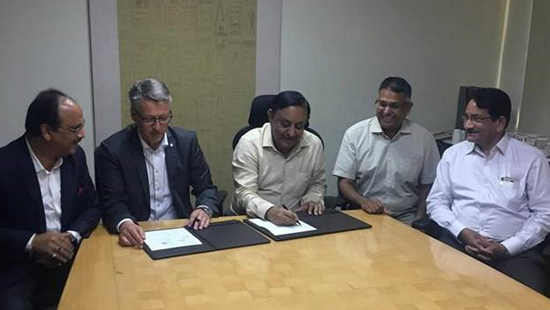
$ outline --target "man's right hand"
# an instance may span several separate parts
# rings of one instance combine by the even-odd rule
[[[487,262],[504,257],[508,256],[510,255],[507,249],[499,242],[483,236],[476,232],[468,228],[464,228],[460,233],[457,238],[465,244],[465,251],[472,256]]]
[[[70,261],[74,255],[74,247],[71,241],[72,241],[70,233],[64,232],[49,231],[41,234],[36,234],[31,245],[32,251],[36,254],[39,259],[39,262],[55,262],[59,264],[64,264]]]
[[[298,220],[298,216],[295,213],[280,206],[274,206],[269,209],[266,213],[265,218],[275,224],[278,225],[288,226],[297,224]]]
[[[468,254],[486,261],[490,260],[491,258],[484,254],[484,249],[490,244],[490,240],[471,229],[465,228],[458,234],[458,239],[465,244],[465,250]]]
[[[119,244],[122,246],[132,246],[142,248],[145,238],[145,234],[143,229],[132,221],[127,221],[122,223],[120,227],[119,238]]]
[[[481,249],[483,246],[484,242],[486,238],[482,236],[478,233],[471,229],[467,228],[465,228],[459,233],[458,238],[458,239],[466,245]]]
[[[380,214],[384,213],[384,208],[382,204],[379,200],[372,199],[365,199],[361,202],[360,206],[363,210],[370,214]]]

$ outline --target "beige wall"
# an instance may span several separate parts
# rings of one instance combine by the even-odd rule
[[[527,62],[527,69],[525,81],[524,97],[520,115],[519,131],[525,132],[550,135],[550,57],[549,53],[550,49],[550,1],[544,0],[534,0],[529,47]]]

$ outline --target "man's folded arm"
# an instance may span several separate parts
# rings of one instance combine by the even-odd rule
[[[452,197],[450,197],[451,189],[449,171],[449,163],[442,158],[437,168],[437,176],[432,187],[427,199],[427,212],[431,219],[432,219],[440,226],[450,231],[453,235],[458,236],[461,231],[467,227],[458,221],[451,209]]]
[[[543,241],[550,230],[550,167],[545,158],[541,156],[535,160],[529,169],[527,177],[527,183],[526,188],[529,201],[529,208],[531,215],[527,220],[519,231],[511,237],[501,242],[511,255],[514,255],[531,248]]]
[[[77,239],[87,237],[91,232],[96,227],[103,212],[92,181],[89,175],[85,154],[80,147],[79,150],[75,155],[76,164],[80,172],[78,183],[77,197],[74,201],[79,205],[73,206],[77,209],[82,211],[77,217],[69,226],[68,231],[72,231],[78,233],[77,237],[73,232],[72,235]]]
[[[26,250],[26,246],[34,232],[30,231],[13,229],[8,228],[0,227],[0,247],[4,253],[4,257],[1,261],[23,261],[28,259],[28,254]]]

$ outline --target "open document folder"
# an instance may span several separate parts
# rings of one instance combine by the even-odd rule
[[[313,215],[309,215],[305,212],[297,212],[300,221],[300,225],[284,226],[278,226],[268,221],[260,219],[245,219],[244,222],[249,225],[268,236],[274,240],[279,241],[299,238],[351,230],[371,228],[371,225],[337,210],[325,210],[324,214],[317,216]]]
[[[316,228],[304,222],[297,224],[289,226],[279,226],[269,221],[257,218],[253,218],[248,220],[249,222],[254,224],[259,227],[266,229],[272,234],[276,236],[299,233],[302,232],[306,232],[316,230]]]
[[[185,228],[176,228],[174,229],[170,229],[151,231],[145,232],[146,237],[145,242],[146,246],[148,246],[150,250],[154,251],[167,249],[171,248],[193,246],[202,244],[202,242],[192,234]]]
[[[187,227],[183,227],[150,231],[146,231],[146,237],[144,246],[144,250],[152,259],[156,259],[193,254],[204,252],[259,244],[271,242],[269,240],[248,226],[237,220],[229,220],[227,221],[211,223],[208,227],[202,230],[197,230]]]

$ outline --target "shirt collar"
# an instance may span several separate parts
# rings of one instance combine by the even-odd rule
[[[165,150],[163,149],[168,145],[168,141],[167,134],[165,133],[161,142],[159,146],[156,150],[152,149],[142,137],[138,130],[138,136],[141,143],[142,147],[144,151],[153,152],[161,150]]]
[[[383,129],[382,129],[380,124],[378,118],[375,116],[370,124],[370,132],[374,133],[375,134],[384,134]],[[400,134],[412,134],[410,122],[408,119],[404,119],[401,125],[401,127],[398,131],[395,136],[397,136]]]
[[[501,154],[505,154],[505,152],[507,148],[509,143],[509,139],[510,139],[506,133],[503,136],[495,146],[497,150],[501,152]]]
[[[59,168],[63,163],[63,159],[62,157],[58,159],[58,160],[53,167],[51,171],[49,171],[45,168],[44,168],[42,164],[34,152],[27,138],[25,136],[25,142],[31,156],[35,172],[38,173],[42,171],[49,173]]]
[[[495,151],[497,151],[504,155],[506,150],[509,143],[509,138],[507,134],[505,133],[501,139],[499,141],[493,148],[491,151],[491,153]],[[466,155],[471,154],[475,152],[482,154],[484,154],[482,150],[479,147],[479,146],[472,142],[467,141],[468,145],[469,143],[470,145],[467,152],[466,151]]]
[[[271,130],[271,126],[269,122],[266,122],[262,127],[262,147],[270,147],[278,151],[273,141]],[[310,140],[305,138],[306,133],[304,129],[304,133],[301,138],[296,147],[290,152],[292,153],[296,150],[309,146],[311,142]]]

